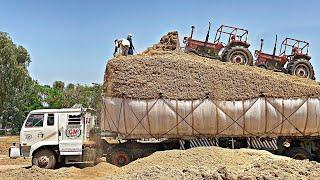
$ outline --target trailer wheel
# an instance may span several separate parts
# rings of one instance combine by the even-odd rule
[[[51,150],[49,149],[41,149],[34,154],[32,158],[32,165],[40,167],[40,168],[51,169],[55,168],[57,160],[56,158],[56,154]]]
[[[127,153],[127,151],[120,149],[119,149],[112,152],[111,157],[111,163],[119,167],[126,165],[130,163],[131,159],[129,155],[129,153]]]
[[[313,66],[312,66],[310,62],[304,59],[298,59],[294,61],[289,63],[287,67],[289,74],[304,78],[306,78],[315,79]]]
[[[226,62],[231,62],[239,64],[248,65],[252,65],[253,63],[253,57],[251,53],[247,48],[239,47],[233,47],[230,49],[225,51],[226,54],[222,56],[226,59],[222,60]]]
[[[285,153],[285,155],[294,159],[301,160],[307,159],[312,160],[312,156],[311,155],[305,148],[299,147],[291,147],[293,148],[289,148]]]

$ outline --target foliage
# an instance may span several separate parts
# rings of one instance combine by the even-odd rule
[[[1,84],[0,89],[0,121],[3,127],[12,127],[21,126],[21,123],[24,118],[24,112],[33,109],[41,107],[41,104],[38,97],[37,91],[35,90],[36,82],[32,80],[27,69],[31,61],[30,56],[27,51],[24,47],[15,45],[7,33],[0,33],[0,80]]]
[[[25,113],[35,109],[46,108],[69,108],[76,104],[82,104],[83,107],[88,107],[93,108],[100,112],[101,104],[101,99],[102,85],[98,84],[87,85],[73,84],[68,84],[66,87],[64,82],[60,81],[55,81],[52,86],[46,85],[41,85],[36,81],[31,78],[27,69],[31,61],[30,55],[24,47],[15,45],[7,33],[0,33],[0,124],[6,128],[12,128],[12,133],[16,135],[19,131],[25,118]]]
[[[42,98],[42,104],[46,104],[46,108],[70,108],[76,104],[80,104],[84,107],[89,107],[98,110],[100,109],[102,88],[102,85],[98,84],[92,84],[92,86],[76,84],[78,85],[68,84],[65,88],[63,82],[59,81],[55,81],[51,87],[47,85],[42,86],[38,84],[38,88]]]

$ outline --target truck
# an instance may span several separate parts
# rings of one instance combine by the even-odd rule
[[[310,97],[286,99],[269,97],[259,97],[252,99],[232,101],[221,101],[215,100],[208,95],[204,99],[194,100],[179,100],[167,99],[160,96],[156,99],[131,99],[115,97],[103,97],[101,119],[97,121],[95,110],[88,108],[53,109],[42,109],[31,111],[28,115],[21,129],[19,146],[11,146],[9,152],[10,157],[32,157],[32,164],[44,168],[55,168],[57,164],[94,164],[99,157],[106,157],[107,161],[118,166],[123,166],[135,160],[149,155],[157,151],[176,149],[186,149],[199,146],[218,146],[228,148],[250,148],[267,150],[276,154],[288,156],[297,159],[319,160],[320,150],[320,98]]]
[[[40,109],[31,111],[28,115],[22,126],[20,134],[20,140],[19,147],[10,147],[9,154],[13,158],[21,156],[26,157],[32,157],[32,164],[44,168],[52,168],[56,167],[57,163],[62,162],[66,164],[83,163],[92,163],[96,155],[96,149],[95,144],[92,140],[90,133],[95,127],[96,117],[94,109],[84,108],[71,108],[69,109]]]

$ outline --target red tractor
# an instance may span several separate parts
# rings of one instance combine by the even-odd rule
[[[192,39],[194,31],[194,26],[192,26],[191,37],[184,37],[184,43],[186,44],[185,48],[185,52],[189,53],[193,53],[197,55],[205,57],[214,59],[218,59],[225,62],[230,62],[247,65],[253,65],[253,57],[251,53],[247,48],[251,45],[247,42],[248,38],[248,31],[240,28],[223,25],[219,27],[216,33],[215,38],[213,43],[208,42],[209,38],[211,24],[209,21],[209,28],[206,37],[205,41],[201,41]]]
[[[309,51],[309,44],[308,42],[290,38],[285,38],[281,45],[279,55],[275,55],[276,51],[277,41],[277,35],[274,47],[273,54],[269,54],[262,52],[263,43],[263,39],[261,39],[261,43],[260,50],[255,50],[255,56],[257,57],[256,62],[256,66],[267,69],[276,71],[280,71],[301,77],[306,78],[315,79],[314,69],[310,61],[311,57],[308,55]]]

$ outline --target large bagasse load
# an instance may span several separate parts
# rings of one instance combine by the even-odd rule
[[[320,136],[320,87],[315,81],[255,67],[226,63],[181,52],[177,48],[172,51],[163,51],[163,49],[152,48],[145,53],[138,55],[111,59],[108,63],[105,75],[103,104],[101,122],[101,129],[116,133],[127,139],[146,138],[154,137],[161,138],[212,137],[220,136],[241,137],[264,136]],[[163,41],[159,43],[166,46],[169,41]]]
[[[282,73],[261,69],[257,67],[232,64],[188,54],[181,52],[174,51],[172,52],[158,52],[151,54],[146,54],[115,58],[109,61],[105,72],[104,95],[114,97],[124,97],[144,99],[155,98],[159,97],[160,93],[166,98],[183,100],[198,99],[202,98],[209,94],[212,97],[217,100],[238,100],[249,99],[261,96],[285,98],[306,97],[319,97],[320,93],[320,86],[314,81]]]

